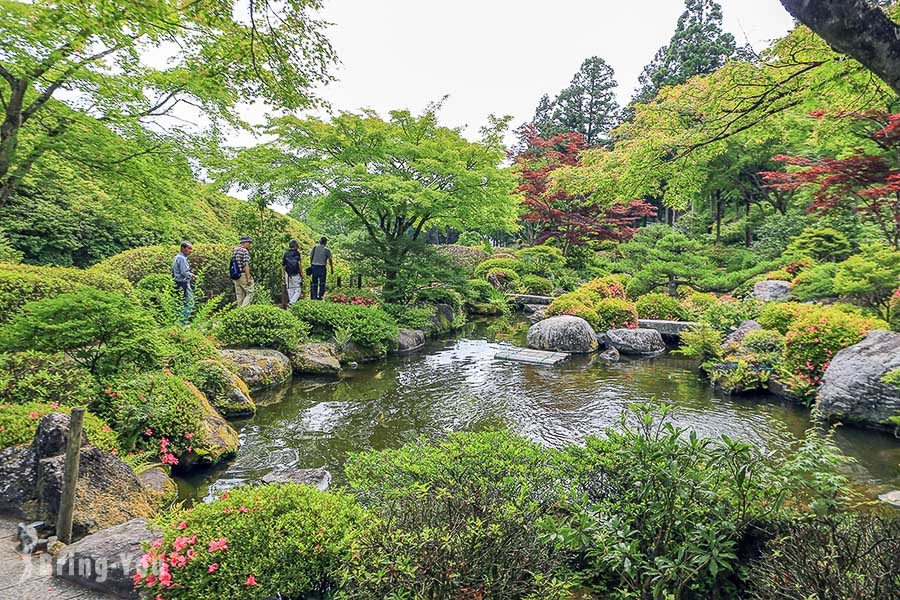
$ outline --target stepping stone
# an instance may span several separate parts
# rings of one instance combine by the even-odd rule
[[[559,352],[554,352],[525,348],[513,348],[499,352],[495,357],[497,359],[536,365],[550,366],[555,365],[569,358],[570,354]]]

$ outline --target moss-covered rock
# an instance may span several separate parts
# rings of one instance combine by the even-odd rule
[[[201,412],[200,417],[200,429],[197,443],[191,447],[191,451],[180,455],[177,467],[180,470],[190,469],[199,465],[213,465],[237,452],[239,445],[239,437],[237,432],[213,406],[205,396],[192,385],[188,383],[190,387],[194,389],[200,401]]]
[[[308,343],[297,348],[291,355],[291,363],[294,374],[334,375],[341,371],[341,364],[335,348],[331,343]]]
[[[171,505],[177,500],[178,492],[177,485],[162,466],[156,465],[145,469],[137,474],[139,480],[147,493],[157,506],[163,507]]]
[[[243,418],[253,416],[256,411],[256,407],[247,384],[238,376],[222,360],[208,359],[197,364],[192,381],[219,413],[227,419]]]
[[[237,374],[246,384],[251,392],[278,385],[286,381],[291,377],[292,371],[291,363],[287,356],[277,351],[269,349],[244,349],[240,350],[220,350],[221,357],[237,366]]]

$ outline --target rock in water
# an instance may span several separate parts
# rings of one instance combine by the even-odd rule
[[[598,350],[598,344],[595,333],[589,323],[580,317],[570,316],[557,316],[542,320],[532,325],[528,332],[527,339],[528,347],[541,350],[574,353],[590,353]]]
[[[660,333],[654,329],[628,328],[611,329],[606,332],[607,342],[610,346],[616,349],[623,354],[645,356],[658,354],[665,351],[666,347]]]
[[[790,294],[790,283],[785,281],[775,280],[763,280],[755,283],[751,296],[756,299],[765,302],[783,300],[787,298]]]
[[[333,345],[325,343],[307,343],[294,352],[291,357],[292,370],[296,374],[333,375],[342,372],[340,360]]]
[[[145,519],[133,519],[119,525],[99,531],[79,541],[64,548],[54,559],[53,575],[124,598],[137,598],[140,596],[133,586],[132,575],[140,566],[140,560],[143,555],[142,542],[151,542],[160,538],[160,532],[151,529]]]
[[[277,385],[289,379],[292,372],[291,363],[287,356],[277,351],[269,349],[245,349],[241,350],[220,350],[222,357],[234,363],[238,370],[238,375],[247,385],[251,392],[256,391]]]
[[[332,479],[331,473],[324,468],[311,468],[307,469],[290,469],[272,472],[262,477],[262,482],[268,484],[295,483],[314,486],[321,491],[326,491],[330,486]]]
[[[201,382],[197,386],[221,415],[228,419],[233,419],[249,417],[255,414],[256,407],[246,383],[219,360],[208,359],[198,363],[202,370],[208,372],[208,376],[200,378]]]
[[[424,332],[420,330],[402,328],[399,330],[398,347],[398,352],[403,353],[412,352],[421,348],[426,344],[426,337]]]
[[[602,352],[599,356],[600,359],[607,362],[616,362],[620,360],[620,355],[619,351],[615,347],[611,347]]]
[[[887,426],[887,419],[900,413],[900,388],[880,381],[887,372],[900,367],[900,333],[881,330],[870,331],[861,342],[840,351],[835,355],[825,372],[817,397],[817,406],[824,415],[835,419],[867,425]]]
[[[722,347],[726,349],[735,348],[739,347],[748,332],[762,329],[761,325],[756,320],[748,320],[742,322],[737,329],[736,329],[727,336],[725,338],[722,343]]]
[[[195,450],[189,453],[186,452],[179,456],[179,469],[190,468],[198,464],[212,465],[227,457],[234,455],[239,447],[239,437],[236,431],[209,402],[205,395],[188,382],[186,383],[200,400],[201,408],[200,418],[202,427],[198,437],[194,441]]]

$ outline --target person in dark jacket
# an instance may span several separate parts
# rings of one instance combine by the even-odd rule
[[[327,246],[327,238],[322,237],[317,245],[312,248],[310,255],[311,295],[311,299],[316,300],[323,300],[326,289],[326,275],[327,277],[326,264],[329,268],[333,277],[334,270],[331,251]]]
[[[291,240],[289,243],[289,249],[284,253],[282,261],[283,277],[288,298],[288,303],[291,305],[301,298],[303,286],[302,256],[298,249],[299,244],[297,240]]]

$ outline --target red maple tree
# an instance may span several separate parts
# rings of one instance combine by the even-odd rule
[[[808,185],[816,186],[812,202],[808,208],[810,212],[825,213],[848,210],[877,225],[888,243],[897,248],[900,243],[900,113],[892,114],[872,112],[853,114],[818,111],[810,114],[815,118],[836,117],[850,117],[860,122],[873,124],[877,129],[867,133],[866,137],[875,143],[881,152],[876,154],[859,151],[845,158],[822,157],[813,159],[799,156],[777,155],[775,159],[798,169],[789,172],[760,172],[767,185],[774,189],[793,191]]]
[[[588,241],[613,240],[628,240],[634,233],[639,220],[645,217],[656,216],[656,208],[642,200],[633,200],[627,203],[618,203],[607,209],[585,195],[573,195],[561,190],[549,190],[550,173],[561,167],[579,165],[579,154],[588,147],[582,134],[573,132],[561,133],[549,138],[541,138],[534,127],[527,125],[519,130],[520,142],[519,150],[512,158],[519,167],[521,181],[517,191],[523,195],[527,213],[522,217],[527,225],[534,243],[541,244],[552,238],[561,241],[563,253],[567,255],[571,247]]]

